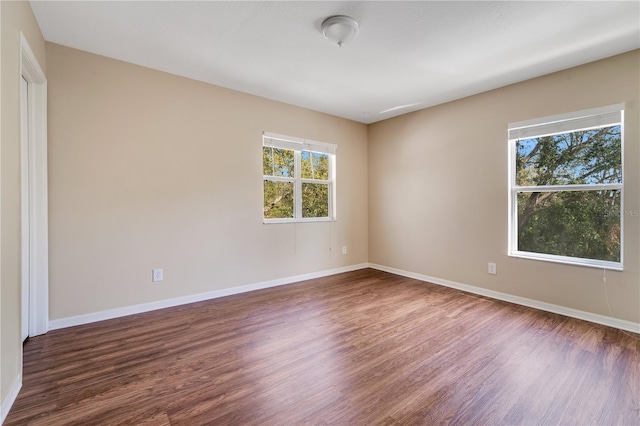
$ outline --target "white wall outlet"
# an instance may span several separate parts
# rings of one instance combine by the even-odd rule
[[[342,254],[345,255],[347,254],[347,246],[342,246]]]
[[[157,269],[153,269],[152,276],[152,281],[155,282],[162,281],[163,279],[163,269],[161,268]]]
[[[491,274],[496,275],[497,273],[497,268],[496,263],[488,263],[488,273]]]

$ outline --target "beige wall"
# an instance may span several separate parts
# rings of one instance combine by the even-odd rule
[[[369,261],[390,267],[634,322],[640,322],[640,217],[628,216],[624,224],[625,272],[607,271],[608,307],[603,286],[603,270],[507,257],[508,182],[507,177],[507,123],[623,102],[626,102],[625,125],[625,210],[636,211],[640,209],[640,150],[639,144],[640,50],[618,56],[402,116],[369,126]],[[497,262],[498,274],[494,276],[487,274],[487,262]]]
[[[368,260],[367,221],[367,127],[362,124],[229,90],[53,44],[47,43],[49,102],[49,168],[50,316],[52,320],[362,263]],[[263,130],[337,144],[337,221],[332,223],[262,224],[261,137]],[[151,283],[151,268],[164,268],[164,282]],[[341,246],[348,245],[348,255],[341,255]]]
[[[619,102],[627,102],[625,145],[625,210],[640,210],[639,51],[633,52],[392,119],[368,126],[52,44],[46,44],[49,109],[49,166],[50,316],[52,320],[366,262],[374,263],[635,322],[640,322],[640,217],[629,216],[625,223],[625,272],[607,272],[610,309],[606,302],[601,270],[507,258],[507,123]],[[2,26],[1,79],[1,283],[0,394],[3,398],[21,368],[19,257],[19,28],[23,30],[44,69],[45,44],[27,2],[0,2]],[[329,223],[263,225],[261,218],[261,131],[289,134],[338,144],[338,221]],[[164,267],[165,281],[151,283],[151,268]],[[498,276],[486,275],[486,263],[498,263]],[[349,255],[339,253],[342,245],[349,246]]]
[[[0,66],[1,70],[0,183],[1,202],[0,207],[0,296],[0,395],[3,402],[12,383],[22,369],[22,344],[20,340],[20,300],[21,295],[20,278],[20,45],[19,31],[23,32],[42,69],[45,70],[45,47],[43,38],[28,2],[1,1],[0,5],[1,11],[1,53]]]

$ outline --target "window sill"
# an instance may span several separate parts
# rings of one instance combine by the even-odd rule
[[[620,262],[615,262],[585,259],[567,257],[541,254],[537,253],[514,251],[508,254],[511,257],[521,258],[531,260],[541,261],[564,264],[587,267],[618,271],[623,271],[623,264]]]
[[[305,219],[263,219],[263,224],[268,225],[268,224],[299,223],[305,223],[328,222],[336,222],[336,218],[309,218]]]

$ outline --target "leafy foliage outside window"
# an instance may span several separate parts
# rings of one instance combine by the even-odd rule
[[[515,180],[513,202],[517,219],[513,224],[517,251],[521,252],[617,263],[621,263],[622,140],[622,128],[619,124],[561,132],[556,134],[529,137],[515,140]]]
[[[294,218],[294,184],[291,182],[276,182],[265,180],[264,183],[264,218]]]
[[[302,151],[301,156],[302,197],[302,217],[306,218],[329,217],[329,183],[318,183],[321,181],[329,181],[329,155],[307,151]]]
[[[331,193],[332,183],[331,176],[332,158],[331,154],[306,150],[288,149],[265,145],[263,149],[263,213],[264,219],[298,220],[305,219],[331,218]]]
[[[319,184],[302,182],[302,216],[305,218],[310,218],[329,217],[328,188],[328,184]]]
[[[264,204],[263,209],[265,218],[294,218],[294,169],[295,171],[294,151],[270,147],[263,147],[263,174],[265,178],[263,182],[264,188]],[[286,179],[279,181],[269,180],[267,177],[280,177]]]

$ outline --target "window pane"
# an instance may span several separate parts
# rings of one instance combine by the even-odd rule
[[[277,182],[266,180],[264,180],[264,218],[293,218],[294,214],[294,186],[293,182]]]
[[[570,191],[519,193],[517,199],[518,207],[518,250],[522,251],[580,258],[620,262],[620,190],[602,190],[598,191]]]
[[[329,155],[325,154],[307,151],[302,151],[301,156],[301,177],[305,179],[329,180],[328,172]]]
[[[263,146],[263,175],[268,176],[273,176],[294,177],[294,151],[285,149],[269,147]]]
[[[621,183],[622,179],[621,136],[621,127],[617,125],[596,129],[577,131],[555,135],[518,140],[516,144],[516,185],[522,186]]]
[[[329,198],[328,184],[302,183],[302,214],[303,218],[310,218],[329,217]]]

